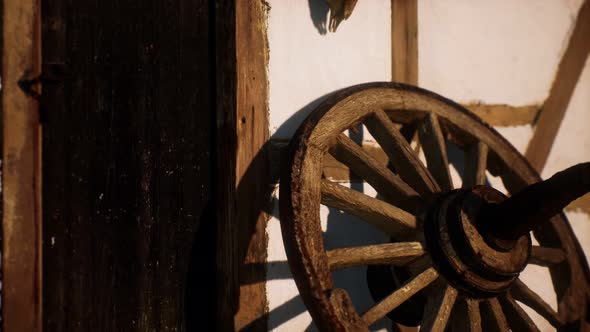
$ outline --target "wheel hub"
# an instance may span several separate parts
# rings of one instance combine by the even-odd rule
[[[512,243],[506,243],[492,237],[488,230],[492,220],[485,218],[487,208],[492,205],[499,204],[508,198],[500,192],[490,187],[484,186],[477,186],[471,189],[463,189],[451,191],[443,196],[439,200],[429,212],[424,224],[425,237],[428,250],[437,269],[454,287],[475,297],[492,297],[506,291],[519,274],[526,266],[531,250],[531,240],[528,234],[522,236]]]

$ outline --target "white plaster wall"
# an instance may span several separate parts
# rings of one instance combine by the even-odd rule
[[[477,101],[518,105],[540,103],[546,98],[566,43],[581,0],[531,0],[511,1],[419,0],[419,85],[459,102]],[[324,34],[320,23],[327,13],[323,0],[270,0],[268,32],[270,51],[269,73],[270,89],[270,128],[273,138],[289,138],[305,117],[328,93],[358,83],[390,80],[391,65],[390,24],[390,0],[359,1],[351,19],[342,23],[335,34]],[[269,329],[280,331],[314,330],[311,319],[299,297],[288,267],[281,237],[279,220],[274,216],[269,222],[268,273],[267,291],[270,311]],[[577,163],[590,160],[590,65],[586,64],[543,174],[547,178],[557,171]],[[358,219],[342,215],[323,207],[321,213],[328,248],[388,240]],[[360,311],[371,305],[364,279],[364,269],[356,269],[335,276],[337,285],[347,288]],[[551,304],[556,305],[546,270],[529,266],[522,277]],[[568,212],[568,216],[586,252],[590,253],[590,218],[584,213]],[[496,129],[523,153],[533,132],[531,126]],[[542,318],[532,313],[542,330],[552,330]],[[368,195],[374,195],[375,191],[366,184],[362,188]],[[489,176],[492,186],[502,189],[501,183]],[[454,184],[462,183],[455,170]],[[385,322],[376,329],[386,328]],[[273,215],[278,216],[278,205]]]
[[[317,105],[325,95],[348,86],[365,82],[390,80],[391,65],[390,48],[390,0],[359,1],[352,16],[339,26],[337,33],[322,34],[321,20],[327,21],[327,7],[322,0],[269,0],[270,8],[268,27],[268,36],[270,47],[269,78],[270,84],[270,118],[271,134],[275,138],[288,138],[313,107]]]
[[[418,0],[419,22],[419,82],[422,87],[439,93],[456,101],[482,101],[486,103],[505,103],[513,105],[522,105],[541,102],[546,98],[558,64],[568,39],[573,20],[582,0],[527,0],[523,1],[501,0],[492,1],[432,0]]]

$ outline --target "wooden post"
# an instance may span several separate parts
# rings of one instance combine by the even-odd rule
[[[266,35],[267,4],[263,1],[236,1],[236,50],[237,72],[237,121],[236,132],[237,136],[236,183],[236,198],[239,264],[239,307],[235,317],[235,330],[267,331],[266,267],[267,245],[266,226],[268,217],[263,208],[269,204],[271,191],[271,183],[267,144],[269,138],[267,66],[268,62],[268,45]]]
[[[548,97],[544,104],[536,125],[533,136],[528,145],[525,155],[539,173],[542,171],[546,162],[575,88],[584,66],[590,50],[590,43],[588,39],[590,35],[590,1],[584,1],[578,14],[577,20],[566,50],[559,64],[558,70]]]
[[[38,0],[20,0],[18,1],[3,1],[2,34],[2,107],[3,113],[2,190],[3,194],[2,209],[3,246],[2,251],[2,305],[3,323],[2,330],[7,332],[20,331],[42,331],[42,251],[41,204],[40,139],[41,135],[39,122],[38,101],[33,95],[40,93],[40,85],[34,84],[32,80],[41,74],[40,48],[40,5]]]
[[[265,232],[267,216],[262,210],[269,202],[271,184],[266,145],[269,137],[268,126],[268,85],[266,71],[268,60],[268,47],[266,37],[266,4],[262,1],[230,1],[216,7],[215,19],[216,57],[216,101],[217,105],[216,152],[217,174],[216,178],[217,250],[217,329],[225,331],[233,330],[266,331],[266,295],[265,291],[267,238]]]
[[[418,23],[417,0],[391,0],[392,22],[392,37],[391,41],[392,47],[392,81],[402,83],[406,83],[414,85],[418,85]]]

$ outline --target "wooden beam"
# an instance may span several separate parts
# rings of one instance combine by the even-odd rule
[[[215,79],[213,46],[212,0],[189,0],[145,2],[139,7],[133,2],[112,0],[102,1],[84,0],[78,1],[53,0],[42,2],[44,74],[51,78],[45,69],[64,64],[61,80],[48,80],[43,83],[42,109],[46,116],[43,125],[43,324],[46,331],[123,331],[198,330],[215,324],[216,299],[215,210],[213,205],[215,164],[213,154]]]
[[[2,190],[3,194],[2,207],[2,227],[3,231],[2,254],[2,330],[7,332],[20,331],[42,331],[42,257],[41,186],[41,152],[40,148],[41,128],[39,124],[38,101],[32,95],[40,92],[39,86],[19,83],[36,78],[41,72],[40,39],[40,2],[36,0],[21,0],[17,1],[3,1],[2,34],[2,107],[3,113]],[[30,86],[31,91],[28,95],[19,85],[25,87]]]
[[[529,125],[533,124],[540,110],[540,105],[535,105],[515,106],[500,104],[464,104],[465,107],[485,121],[487,123],[493,126],[514,126]]]
[[[584,66],[590,50],[590,42],[587,40],[590,35],[590,1],[586,0],[582,5],[577,17],[576,23],[571,36],[566,50],[559,64],[558,70],[548,97],[543,106],[543,110],[540,115],[532,138],[529,143],[525,155],[538,172],[542,171],[546,162],[575,88]]]
[[[418,85],[418,23],[417,0],[391,0],[391,33],[392,61],[392,81],[397,82]]]
[[[235,319],[235,331],[267,331],[266,263],[268,238],[266,232],[268,217],[263,208],[268,205],[272,189],[269,170],[269,163],[266,146],[269,137],[267,65],[268,61],[268,47],[266,35],[267,6],[264,1],[236,1],[237,103],[237,147],[236,176],[237,184],[236,195],[239,263],[239,307]]]

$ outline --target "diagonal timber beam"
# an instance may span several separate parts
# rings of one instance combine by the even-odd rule
[[[566,50],[559,64],[558,70],[548,97],[544,104],[536,125],[533,137],[529,143],[525,155],[538,172],[542,171],[552,147],[576,85],[583,69],[590,50],[590,44],[589,40],[590,32],[590,1],[586,0],[582,5],[577,17],[576,23],[571,36]]]

